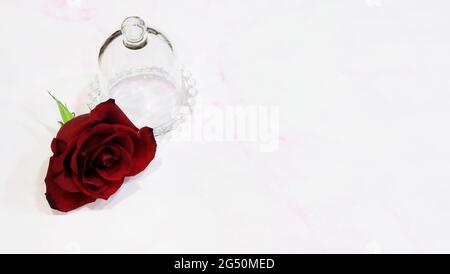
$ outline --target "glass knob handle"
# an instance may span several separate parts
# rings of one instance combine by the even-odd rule
[[[147,42],[147,28],[144,21],[138,17],[134,16],[132,17],[128,17],[122,22],[121,27],[121,32],[123,36],[123,44],[128,48],[133,49],[142,48]]]
[[[110,43],[117,38],[122,35],[123,37],[123,42],[124,46],[130,49],[136,50],[142,48],[147,45],[147,41],[148,33],[150,33],[161,38],[168,45],[173,53],[173,47],[171,43],[167,37],[162,33],[153,28],[147,27],[144,21],[139,17],[135,16],[131,16],[126,18],[121,25],[121,29],[116,31],[110,36],[106,40],[101,47],[99,52],[98,59],[100,63],[100,61],[104,52]]]

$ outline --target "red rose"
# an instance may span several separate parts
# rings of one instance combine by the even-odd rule
[[[52,142],[51,147],[54,154],[50,159],[46,179],[46,197],[50,206],[54,209],[66,212],[99,199],[107,199],[120,188],[126,176],[133,176],[145,169],[155,156],[156,144],[152,129],[148,127],[143,127],[139,131],[115,103],[113,99],[111,99],[98,105],[88,114],[77,116],[63,125]]]

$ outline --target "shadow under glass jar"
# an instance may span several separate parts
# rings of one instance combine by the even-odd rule
[[[164,35],[155,29],[146,26],[145,22],[140,17],[128,17],[123,22],[120,29],[112,34],[105,42],[100,50],[98,59],[99,63],[99,79],[100,87],[98,102],[113,98],[119,106],[138,127],[149,126],[153,128],[156,136],[162,135],[173,129],[184,117],[191,110],[193,97],[196,93],[192,79],[181,68],[173,51],[172,45]]]

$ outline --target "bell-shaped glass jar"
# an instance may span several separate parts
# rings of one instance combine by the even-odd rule
[[[145,22],[140,17],[128,17],[123,22],[120,29],[112,34],[105,42],[99,51],[99,78],[100,88],[97,100],[99,103],[112,97],[137,127],[148,126],[153,127],[155,135],[163,135],[175,127],[191,109],[194,97],[196,93],[195,84],[188,73],[182,70],[173,51],[173,47],[167,38],[157,30],[146,26]]]

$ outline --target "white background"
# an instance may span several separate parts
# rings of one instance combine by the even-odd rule
[[[30,1],[2,0],[0,4],[0,132],[0,252],[321,252],[450,252],[450,77],[450,5],[449,1],[375,0],[166,1],[120,1],[48,0]],[[50,152],[50,141],[58,130],[56,105],[45,92],[50,89],[78,113],[87,112],[81,90],[96,74],[98,49],[106,37],[118,28],[124,17],[138,14],[150,25],[166,33],[175,46],[179,57],[197,79],[200,92],[199,103],[221,105],[274,105],[280,108],[279,150],[269,153],[261,152],[255,144],[244,142],[167,142],[160,145],[156,158],[144,173],[130,180],[109,201],[100,201],[67,214],[58,213],[49,208],[44,196],[44,180]]]

